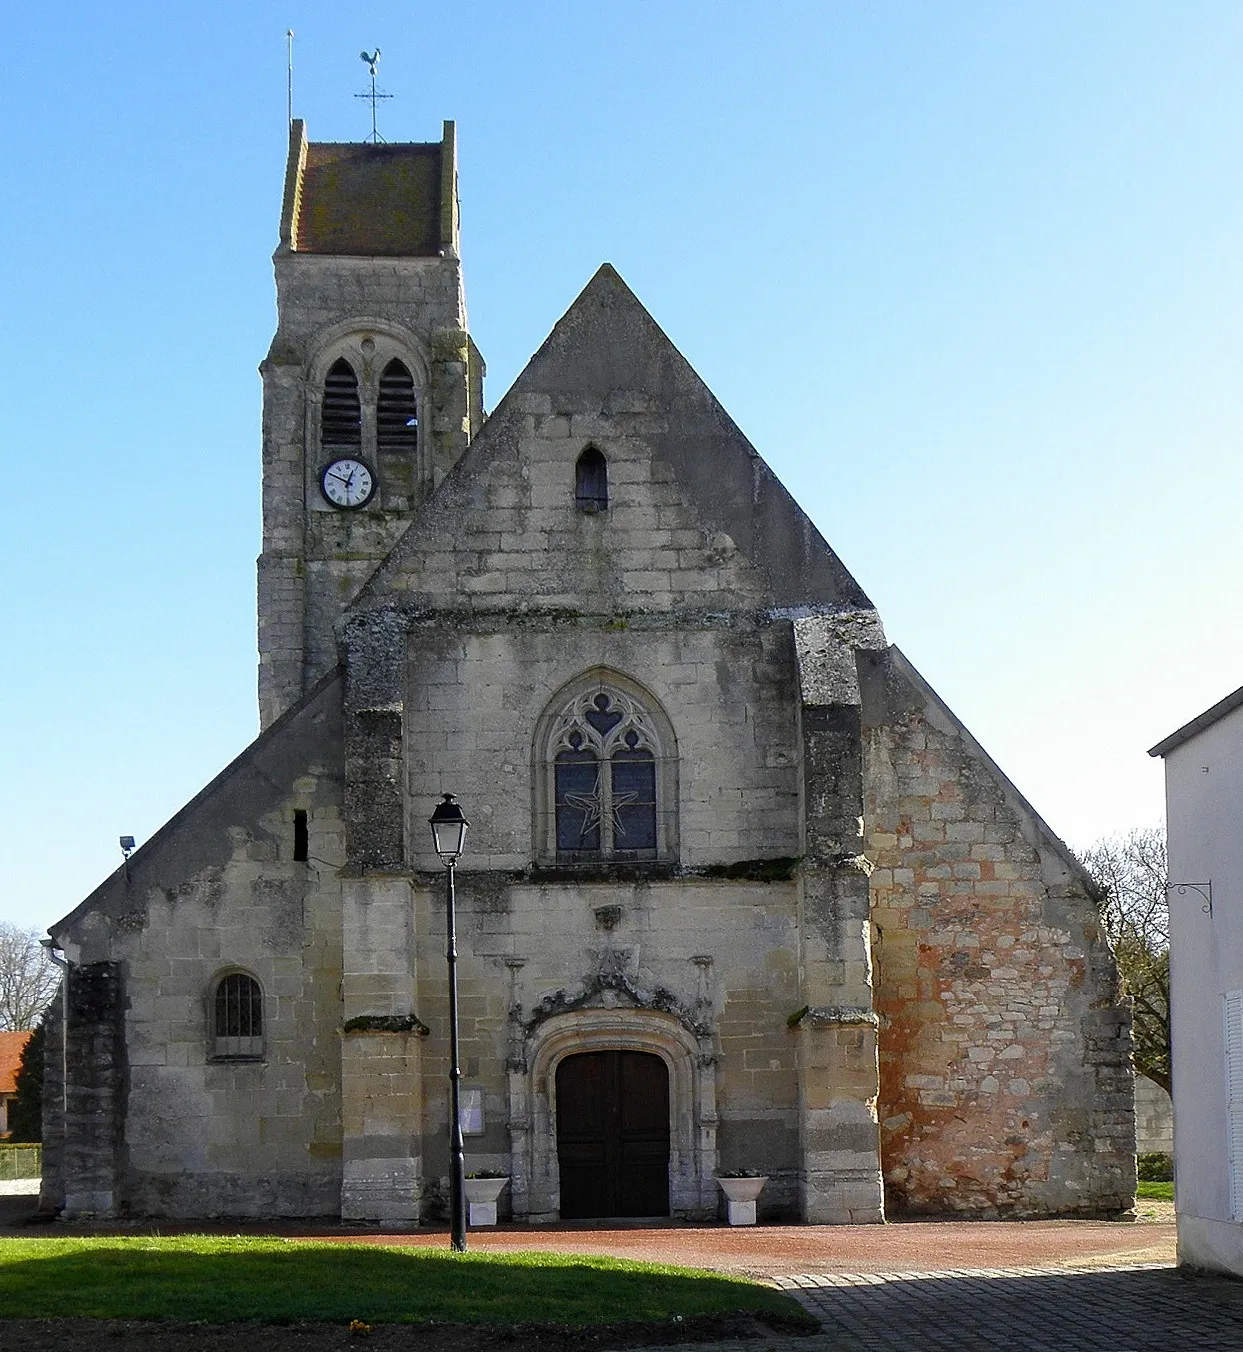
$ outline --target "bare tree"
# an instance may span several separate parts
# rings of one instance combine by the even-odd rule
[[[53,997],[59,981],[59,971],[41,947],[37,931],[26,931],[6,922],[0,922],[0,1030],[18,1031],[34,1028],[40,1015]]]
[[[1171,1087],[1171,1055],[1169,1001],[1169,945],[1168,866],[1164,830],[1151,826],[1099,839],[1080,856],[1100,889],[1099,908],[1126,991],[1132,997],[1135,1068],[1169,1092]]]

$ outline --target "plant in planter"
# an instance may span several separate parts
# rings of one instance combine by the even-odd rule
[[[757,1200],[764,1186],[768,1180],[768,1176],[756,1170],[739,1169],[718,1171],[716,1177],[718,1184],[725,1195],[727,1203],[727,1217],[730,1225],[756,1225]]]
[[[497,1225],[497,1205],[500,1195],[509,1181],[509,1175],[493,1170],[479,1170],[466,1175],[464,1182],[466,1200],[468,1205],[468,1220],[471,1227],[492,1226]]]

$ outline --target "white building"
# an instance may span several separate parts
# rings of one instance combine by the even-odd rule
[[[1171,1001],[1176,1201],[1179,1262],[1243,1275],[1243,908],[1243,691],[1242,687],[1150,749],[1165,760],[1171,912]]]

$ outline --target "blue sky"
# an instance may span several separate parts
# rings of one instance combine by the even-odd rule
[[[1058,832],[1075,844],[1161,817],[1161,770],[1144,749],[1243,681],[1241,490],[1243,300],[1243,6],[1206,1],[920,3],[465,3],[457,7],[222,0],[210,7],[131,0],[115,6],[47,2],[8,9],[0,68],[6,166],[0,205],[0,440],[6,465],[4,584],[8,607],[0,806],[11,829],[0,881],[0,918],[40,928],[73,906],[118,860],[117,835],[148,836],[255,735],[254,560],[259,548],[259,383],[256,371],[274,327],[272,272],[285,148],[285,28],[296,30],[295,109],[315,139],[362,139],[369,128],[361,48],[381,47],[382,132],[389,140],[436,140],[444,117],[459,123],[464,254],[472,330],[488,362],[490,408],[601,261],[612,261],[807,510],[881,610],[890,634]]]

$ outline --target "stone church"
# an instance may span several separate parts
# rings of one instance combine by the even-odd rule
[[[445,881],[426,821],[443,793],[455,793],[471,823],[457,877],[466,1170],[507,1174],[502,1213],[517,1219],[718,1215],[718,1173],[762,1172],[761,1219],[876,1223],[889,1214],[1088,1217],[1125,1211],[1135,1188],[1129,1020],[1083,870],[885,633],[869,598],[612,266],[602,265],[490,415],[463,299],[454,126],[434,144],[315,144],[293,123],[276,264],[277,331],[261,368],[263,541],[258,570],[260,736],[51,932],[68,963],[67,994],[49,1013],[44,1204],[70,1215],[314,1217],[411,1224],[442,1217],[447,1183],[448,1065]]]

